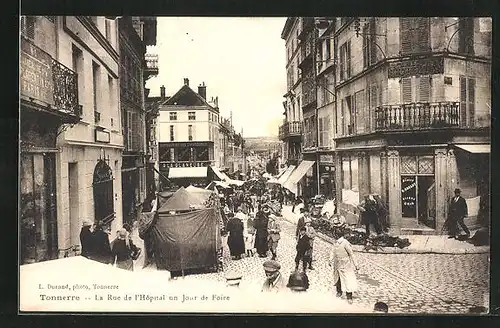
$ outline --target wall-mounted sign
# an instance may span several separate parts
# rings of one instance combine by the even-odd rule
[[[52,105],[54,104],[54,94],[52,70],[52,59],[49,54],[45,52],[24,38],[21,38],[20,74],[20,91],[21,95],[36,99]]]
[[[334,161],[333,155],[320,155],[320,162],[325,163],[333,163]]]
[[[401,78],[413,76],[427,75],[440,74],[444,74],[444,57],[430,57],[418,59],[411,59],[395,62],[389,64],[388,73],[388,78]]]
[[[109,132],[97,129],[95,131],[95,142],[106,143],[110,143],[110,134]]]

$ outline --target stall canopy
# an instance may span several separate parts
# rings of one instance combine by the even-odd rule
[[[457,144],[456,146],[468,152],[473,153],[479,153],[481,154],[490,153],[491,145],[489,144]]]
[[[173,168],[169,168],[168,177],[169,178],[206,178],[207,176],[207,167],[175,167]]]
[[[239,180],[235,180],[231,179],[225,182],[230,185],[235,185],[239,187],[240,186],[244,186],[242,185],[246,182]]]
[[[225,189],[229,189],[231,188],[227,183],[220,181],[213,181],[204,189],[212,190],[217,186]]]
[[[278,179],[278,183],[280,183],[282,185],[286,182],[295,168],[295,166],[294,165],[290,165],[283,173]]]
[[[186,210],[202,206],[203,202],[208,199],[209,195],[207,195],[205,200],[195,194],[195,193],[187,191],[186,188],[181,187],[158,209],[158,213],[168,213],[172,211],[177,211]]]
[[[215,175],[222,181],[227,181],[231,179],[226,175],[226,174],[222,172],[217,168],[212,166],[211,168]]]
[[[283,185],[286,188],[292,192],[296,194],[297,192],[297,183],[302,179],[309,169],[313,166],[315,162],[313,161],[309,161],[303,160],[299,165],[292,173]]]

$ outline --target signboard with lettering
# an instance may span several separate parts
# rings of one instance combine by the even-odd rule
[[[24,38],[21,38],[20,74],[20,91],[21,95],[33,98],[48,104],[54,105],[54,93],[52,71],[52,59],[49,54],[45,52]]]
[[[320,155],[320,162],[323,163],[333,163],[334,161],[333,155]]]
[[[417,213],[416,208],[416,199],[417,195],[416,190],[416,176],[401,176],[401,185],[402,207],[402,216],[409,218],[416,218]]]
[[[110,133],[106,131],[96,129],[95,132],[95,141],[97,142],[106,143],[110,143]]]
[[[401,78],[413,76],[429,75],[438,74],[444,74],[444,57],[431,57],[419,59],[411,59],[395,62],[389,64],[388,73],[388,78]]]

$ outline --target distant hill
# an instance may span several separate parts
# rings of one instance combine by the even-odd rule
[[[281,142],[278,137],[270,136],[264,137],[249,137],[245,138],[245,147],[246,151],[253,151],[256,153],[260,153],[279,150],[281,147]]]

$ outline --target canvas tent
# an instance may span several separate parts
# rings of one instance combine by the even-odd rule
[[[151,222],[143,222],[149,226],[140,226],[141,236],[145,241],[146,253],[148,257],[153,253],[157,269],[161,270],[176,271],[213,267],[218,264],[218,253],[222,246],[220,234],[220,214],[217,206],[208,205],[212,196],[216,198],[215,193],[211,192],[191,189],[191,193],[185,188],[180,188],[160,207]]]

